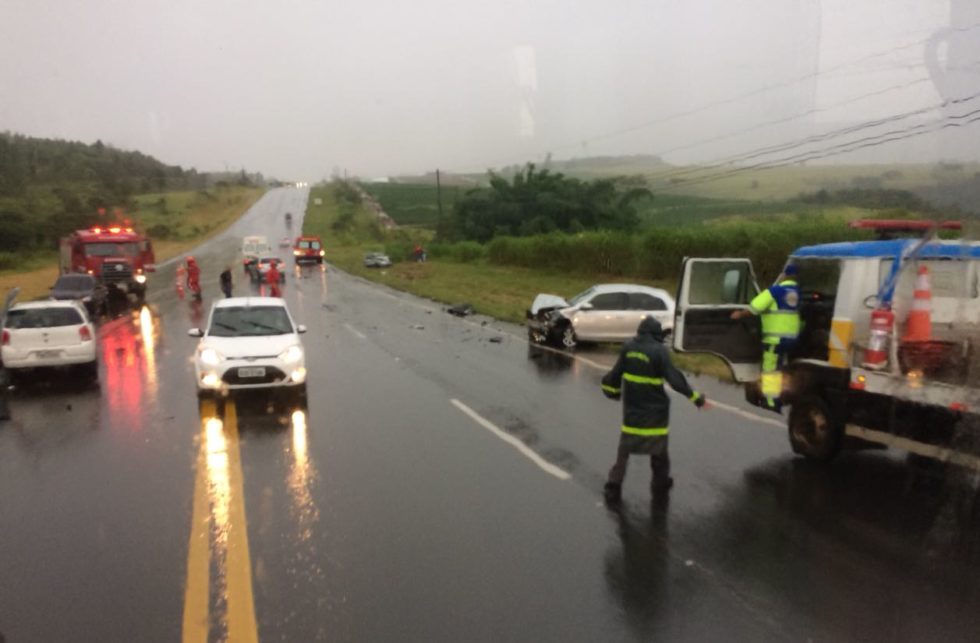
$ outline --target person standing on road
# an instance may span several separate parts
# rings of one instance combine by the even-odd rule
[[[785,363],[789,350],[796,344],[801,328],[799,312],[801,293],[796,277],[798,273],[798,266],[789,263],[774,284],[757,295],[750,303],[750,310],[737,310],[732,313],[731,319],[738,319],[754,315],[760,315],[762,330],[761,391],[769,408],[777,411],[781,409],[782,378],[780,370]]]
[[[231,266],[226,266],[222,273],[220,273],[220,288],[226,298],[231,298],[233,286],[232,281],[232,271]]]
[[[201,292],[200,277],[201,271],[194,257],[190,256],[186,258],[187,272],[187,285],[192,294],[195,299],[201,299]]]
[[[270,289],[270,297],[281,297],[280,283],[282,279],[282,276],[277,267],[277,262],[273,261],[270,265],[269,269],[266,273],[266,279]]]
[[[607,502],[616,503],[621,499],[621,488],[631,454],[649,455],[653,472],[651,490],[655,494],[669,490],[673,486],[668,449],[668,433],[670,401],[664,387],[665,382],[678,392],[686,396],[700,409],[706,405],[706,397],[691,388],[683,374],[673,366],[667,347],[663,343],[665,334],[659,321],[649,316],[641,320],[635,337],[625,344],[614,367],[602,379],[602,390],[607,397],[614,400],[623,400],[623,418],[616,462],[610,470],[604,492]]]

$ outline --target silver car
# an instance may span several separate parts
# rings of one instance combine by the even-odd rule
[[[559,296],[548,294],[538,294],[527,313],[529,339],[537,343],[553,342],[567,348],[574,348],[580,341],[601,342],[624,342],[635,335],[640,321],[648,315],[658,320],[666,331],[672,329],[675,305],[674,299],[664,290],[640,285],[628,284],[597,284],[567,301]]]
[[[393,264],[388,256],[379,252],[372,252],[365,255],[363,262],[364,267],[389,267]]]

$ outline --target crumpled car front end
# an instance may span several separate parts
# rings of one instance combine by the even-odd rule
[[[526,314],[529,339],[537,343],[545,343],[554,336],[556,329],[561,325],[568,322],[562,311],[570,306],[564,298],[557,295],[543,293],[536,296]]]

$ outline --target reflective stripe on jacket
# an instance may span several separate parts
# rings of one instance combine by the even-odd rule
[[[778,343],[780,339],[795,339],[799,335],[801,327],[799,313],[800,289],[796,281],[790,279],[786,279],[758,294],[749,304],[755,313],[760,315],[764,343]]]
[[[614,367],[602,379],[602,391],[610,398],[623,400],[623,410],[622,433],[649,437],[668,435],[670,401],[663,385],[667,383],[675,390],[693,400],[698,397],[686,380],[683,374],[673,366],[667,348],[651,335],[640,333],[625,345]]]

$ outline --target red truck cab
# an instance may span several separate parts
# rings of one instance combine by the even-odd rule
[[[118,287],[142,300],[145,293],[146,274],[155,270],[155,260],[152,244],[149,238],[130,227],[119,225],[97,226],[83,230],[78,230],[60,240],[60,265],[62,273],[74,272],[91,274],[104,284]]]
[[[296,238],[293,249],[294,260],[296,264],[307,262],[315,262],[322,265],[325,254],[321,238],[314,235],[304,235]]]

